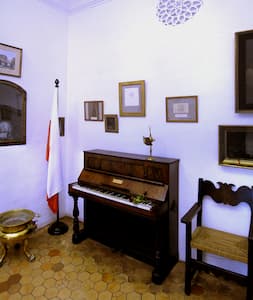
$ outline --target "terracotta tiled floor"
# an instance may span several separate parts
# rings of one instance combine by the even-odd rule
[[[240,286],[233,282],[202,273],[197,276],[193,287],[191,296],[184,296],[184,264],[179,262],[166,279],[162,285],[155,285],[150,280],[152,267],[134,259],[117,252],[113,252],[111,249],[92,240],[88,239],[77,245],[72,244],[71,238],[72,234],[72,221],[69,217],[62,220],[69,225],[69,230],[65,235],[54,236],[47,234],[47,228],[37,231],[29,241],[29,249],[36,257],[35,262],[28,262],[23,254],[23,248],[17,249],[10,247],[4,263],[0,270],[0,299],[27,299],[56,299],[91,300],[95,299],[104,300],[161,300],[200,299],[239,300],[245,298],[245,288]]]

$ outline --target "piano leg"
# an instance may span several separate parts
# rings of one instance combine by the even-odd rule
[[[152,282],[156,284],[161,284],[164,280],[168,274],[170,270],[169,263],[169,259],[168,250],[166,246],[166,241],[164,241],[164,232],[166,227],[165,226],[165,219],[160,220],[156,221],[156,225],[155,223],[156,228],[155,249],[155,257],[154,268],[152,274]]]
[[[85,232],[84,228],[81,230],[80,231],[79,218],[78,220],[79,215],[78,200],[78,196],[73,196],[74,203],[73,214],[73,229],[72,242],[73,244],[77,244],[81,242],[82,241],[87,238],[87,234]]]
[[[162,274],[161,273],[161,254],[159,250],[156,250],[155,257],[155,266],[153,271],[152,272],[152,282],[156,284],[161,284],[164,278]]]

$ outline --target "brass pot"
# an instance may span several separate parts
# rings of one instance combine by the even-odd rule
[[[0,214],[0,230],[4,233],[14,233],[22,231],[26,229],[28,225],[36,215],[33,211],[26,209],[19,209],[15,210],[11,210]]]

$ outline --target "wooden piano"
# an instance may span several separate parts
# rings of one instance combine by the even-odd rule
[[[77,182],[69,184],[69,195],[73,197],[74,202],[73,215],[73,228],[72,243],[79,243],[89,237],[154,266],[152,274],[152,281],[159,285],[178,261],[178,170],[179,160],[175,159],[159,157],[153,157],[153,160],[148,160],[146,156],[119,152],[100,150],[84,151],[84,167]],[[80,230],[78,201],[80,197],[84,200],[84,225]]]

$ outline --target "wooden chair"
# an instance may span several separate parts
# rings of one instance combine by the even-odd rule
[[[191,281],[196,270],[203,270],[207,272],[212,272],[217,275],[224,275],[228,278],[234,279],[246,285],[246,300],[252,299],[253,293],[253,189],[246,186],[239,187],[236,191],[232,190],[234,185],[225,183],[218,182],[219,187],[217,189],[211,181],[199,179],[198,200],[182,218],[181,222],[186,224],[186,240],[185,285],[185,293],[190,296],[191,290]],[[246,202],[249,206],[251,214],[248,237],[246,237],[202,226],[203,213],[203,200],[206,195],[217,203],[221,203],[233,206]],[[210,253],[248,264],[247,265],[247,275],[236,273],[203,261],[203,252]],[[192,257],[192,248],[197,249],[196,259]],[[196,217],[196,229],[192,230],[194,217]]]

